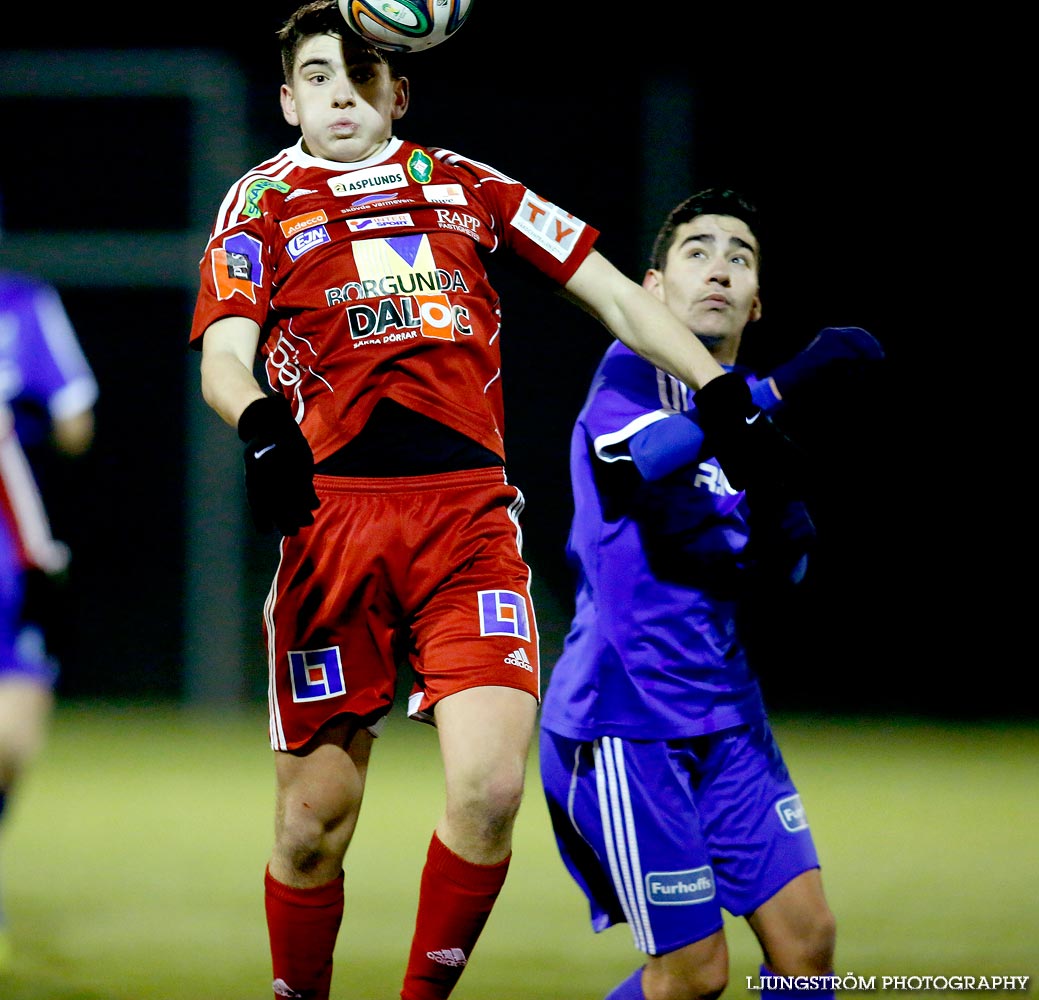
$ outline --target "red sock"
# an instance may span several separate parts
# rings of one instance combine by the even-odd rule
[[[323,885],[308,889],[292,888],[274,879],[268,869],[265,873],[265,902],[274,980],[275,1000],[285,997],[300,997],[306,1000],[329,1000],[334,950],[344,908],[343,871],[338,877]]]
[[[416,926],[401,996],[402,1000],[441,1000],[448,997],[457,983],[505,881],[511,856],[494,865],[480,865],[467,861],[446,848],[434,832],[430,843],[421,880]]]

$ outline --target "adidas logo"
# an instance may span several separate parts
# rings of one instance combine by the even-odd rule
[[[302,998],[303,994],[297,992],[289,987],[282,978],[274,979],[273,985],[273,991],[276,996],[290,998]]]
[[[504,663],[520,667],[530,672],[533,672],[532,664],[523,648],[519,648],[510,654],[504,657]]]
[[[463,950],[459,948],[454,947],[426,952],[428,958],[439,964],[454,967],[464,967],[467,963],[467,959]]]

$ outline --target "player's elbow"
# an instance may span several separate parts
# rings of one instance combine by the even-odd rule
[[[55,420],[52,431],[54,445],[61,453],[71,458],[76,458],[86,453],[92,445],[95,431],[95,418],[92,410],[87,410],[75,415]]]

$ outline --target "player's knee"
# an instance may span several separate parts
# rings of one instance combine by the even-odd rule
[[[511,830],[523,797],[523,784],[522,775],[517,776],[506,772],[499,772],[467,785],[465,792],[452,796],[448,807],[456,822],[464,822],[481,840],[494,841],[507,837]]]
[[[834,915],[827,906],[816,911],[810,920],[801,926],[797,935],[790,938],[781,950],[777,949],[773,962],[769,963],[772,972],[782,975],[825,975],[833,972],[836,940],[836,923]]]
[[[304,875],[313,873],[321,864],[325,855],[323,832],[321,825],[299,820],[294,817],[286,816],[276,829],[275,851],[285,864],[298,874]]]
[[[511,823],[517,814],[522,801],[524,790],[524,780],[523,773],[509,770],[497,774],[488,784],[485,797],[488,813],[501,823]]]
[[[805,936],[803,961],[813,974],[827,974],[833,971],[836,940],[836,920],[831,910],[827,907],[816,915],[808,934]]]
[[[314,875],[322,872],[324,868],[338,872],[354,823],[346,822],[341,814],[329,819],[303,802],[298,808],[287,808],[278,814],[276,825],[275,852],[287,866],[300,875]]]
[[[692,944],[649,961],[644,970],[642,986],[646,1000],[714,1000],[727,989],[729,975],[728,952],[724,934],[719,932]]]
[[[506,783],[494,782],[486,788],[477,813],[489,838],[498,838],[507,834],[511,831],[521,803],[523,793],[522,786],[510,782]]]
[[[0,743],[0,788],[8,789],[13,787],[26,767],[32,755],[24,744],[16,740],[6,740]]]
[[[25,711],[20,703],[14,703],[10,714],[6,714],[0,722],[0,730],[3,734],[0,740],[0,781],[3,787],[10,787],[19,777],[35,760],[42,748],[45,737],[45,725],[30,711]]]
[[[654,975],[648,972],[643,976],[642,987],[646,1000],[715,1000],[726,990],[728,983],[728,970],[724,967],[710,966],[689,971],[681,975],[666,973]]]

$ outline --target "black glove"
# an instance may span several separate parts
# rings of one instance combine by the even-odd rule
[[[729,372],[713,379],[693,395],[698,422],[704,433],[707,450],[717,458],[731,486],[738,490],[746,490],[757,484],[765,485],[773,494],[787,494],[786,484],[797,481],[802,472],[803,459],[799,450],[769,417],[755,405],[749,388],[741,375]]]
[[[238,423],[238,437],[247,442],[244,454],[247,495],[256,528],[263,532],[277,530],[286,535],[295,535],[301,527],[315,523],[312,511],[320,505],[313,485],[314,459],[310,446],[294,418],[289,402],[282,396],[267,396],[250,403],[243,412]]]
[[[800,388],[809,386],[819,378],[839,377],[843,374],[851,373],[868,363],[883,360],[884,352],[879,342],[866,331],[857,327],[837,328],[829,327],[821,330],[813,340],[793,358],[779,365],[771,373],[771,377],[783,399],[787,399],[791,393],[796,394]]]

